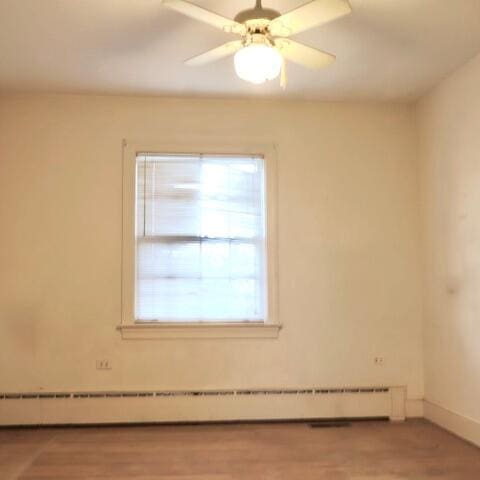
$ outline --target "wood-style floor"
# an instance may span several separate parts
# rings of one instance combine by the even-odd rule
[[[46,429],[32,429],[0,430],[0,480],[22,479],[27,480],[53,479],[118,480],[134,479],[141,480],[323,480],[444,480],[480,480],[480,450],[425,421],[415,420],[400,425],[380,422],[357,423],[345,428],[312,428],[305,424],[271,424],[188,426],[158,426]]]

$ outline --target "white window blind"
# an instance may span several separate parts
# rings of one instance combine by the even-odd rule
[[[262,157],[248,156],[138,154],[136,158],[136,257],[135,313],[137,321],[182,322],[231,322],[264,321],[266,316],[266,287],[264,161]]]

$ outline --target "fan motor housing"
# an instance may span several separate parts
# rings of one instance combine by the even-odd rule
[[[260,7],[255,7],[255,8],[244,10],[239,13],[235,16],[234,20],[239,23],[244,23],[250,20],[263,19],[272,20],[282,15],[277,11],[273,9],[266,8]]]

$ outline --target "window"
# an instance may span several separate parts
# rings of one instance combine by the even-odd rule
[[[123,338],[174,338],[178,336],[223,337],[276,337],[279,329],[276,312],[275,195],[275,171],[271,149],[248,148],[243,146],[198,149],[173,147],[141,148],[127,144],[124,151],[123,230],[122,323],[120,327]],[[207,153],[189,153],[196,150]]]
[[[136,158],[136,272],[135,319],[139,321],[193,322],[265,321],[265,259],[263,158],[250,156],[139,154]]]

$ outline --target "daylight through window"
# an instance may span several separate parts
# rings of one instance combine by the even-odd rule
[[[264,159],[258,156],[138,154],[136,158],[136,278],[135,313],[137,321],[184,322],[259,322],[266,320],[266,283]]]

